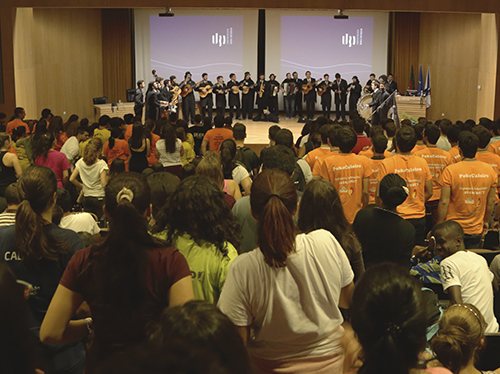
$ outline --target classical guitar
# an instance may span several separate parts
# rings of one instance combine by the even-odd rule
[[[205,86],[200,88],[199,94],[201,98],[205,98],[206,97],[213,92],[213,87],[209,85]]]
[[[194,88],[199,85],[202,81],[200,81],[194,85],[188,84],[184,84],[184,86],[182,88],[182,92],[180,93],[181,97],[185,98],[188,94],[192,93]]]
[[[308,94],[311,90],[313,90],[316,85],[323,80],[321,79],[320,79],[314,82],[309,82],[302,85],[302,91],[304,94]]]
[[[333,82],[330,82],[330,83],[319,86],[317,90],[318,95],[321,96],[327,91],[327,87],[332,87]]]

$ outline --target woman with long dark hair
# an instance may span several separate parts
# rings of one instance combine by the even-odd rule
[[[17,179],[22,173],[22,169],[19,162],[18,157],[14,154],[9,152],[12,144],[11,138],[9,134],[5,132],[0,133],[0,196],[5,196],[5,190],[10,184],[14,183]]]
[[[185,256],[192,272],[204,275],[193,277],[193,286],[196,299],[209,301],[213,303],[217,303],[225,281],[230,264],[237,257],[240,240],[239,226],[229,207],[225,202],[219,187],[206,176],[193,176],[182,181],[175,191],[169,198],[156,219],[155,232],[159,233]]]
[[[52,133],[48,132],[42,136],[39,142],[37,142],[37,147],[34,149],[35,165],[46,166],[53,170],[57,178],[58,184],[58,188],[64,188],[69,178],[69,172],[70,166],[66,156],[59,151],[55,150],[56,142]]]
[[[44,166],[32,166],[23,173],[17,183],[17,190],[21,203],[17,210],[15,225],[0,228],[0,256],[6,260],[18,279],[30,285],[31,290],[28,300],[30,312],[30,329],[37,340],[39,330],[54,293],[67,264],[75,252],[83,248],[83,243],[76,232],[60,228],[51,223],[53,209],[56,201],[57,181],[54,171]],[[82,374],[85,361],[85,349],[83,343],[76,341],[68,345],[51,346],[38,344],[42,356],[48,363],[50,367],[50,372]]]
[[[258,249],[241,255],[233,261],[218,306],[236,325],[246,343],[257,373],[342,373],[343,354],[340,343],[343,336],[342,319],[339,307],[348,308],[353,286],[353,273],[344,251],[331,233],[325,230],[318,230],[305,234],[296,235],[293,217],[297,209],[297,192],[291,177],[283,171],[276,169],[266,169],[254,179],[250,196],[252,215],[258,220]],[[250,339],[250,330],[254,331],[254,337]]]
[[[60,150],[64,144],[68,139],[68,137],[65,132],[64,130],[62,117],[58,116],[54,116],[56,117],[53,117],[49,125],[48,126],[48,132],[50,132],[53,134],[56,141],[56,145],[54,149],[58,151],[60,151]]]
[[[302,232],[307,233],[320,229],[328,230],[338,241],[346,253],[355,275],[354,281],[357,282],[364,273],[364,266],[360,243],[353,231],[349,222],[345,216],[342,204],[335,186],[329,181],[321,179],[311,181],[307,184],[302,196],[299,207],[298,227]]]
[[[103,155],[107,157],[108,166],[111,166],[113,160],[117,158],[121,159],[127,163],[130,153],[128,145],[126,141],[120,138],[122,132],[120,128],[113,128],[111,131],[111,135],[109,139],[104,146]]]
[[[144,169],[148,168],[148,158],[151,152],[151,144],[149,139],[144,136],[144,131],[143,126],[139,121],[133,124],[132,135],[128,141],[129,150],[130,154],[128,161],[129,171],[133,171],[141,174]]]
[[[237,152],[237,147],[235,141],[232,139],[227,139],[222,142],[219,150],[221,157],[221,162],[225,179],[232,179],[239,185],[246,195],[250,195],[251,189],[252,181],[249,173],[245,167],[235,160]]]
[[[182,167],[181,157],[184,155],[184,151],[181,140],[177,136],[175,129],[169,123],[163,126],[161,134],[161,139],[157,141],[155,152],[158,159],[165,169],[167,171],[181,177]]]
[[[175,249],[149,235],[147,224],[150,206],[150,189],[145,179],[136,173],[122,173],[112,179],[106,187],[105,210],[110,219],[110,229],[105,241],[78,252],[68,265],[55,294],[40,332],[41,341],[56,344],[80,340],[89,334],[89,329],[95,331],[94,341],[89,351],[86,369],[87,374],[93,373],[98,363],[114,354],[147,339],[147,326],[150,321],[158,320],[163,310],[169,306],[180,305],[194,298],[192,288],[191,273],[184,257]],[[88,302],[92,315],[92,320],[81,320],[71,321],[72,317],[83,301]]]

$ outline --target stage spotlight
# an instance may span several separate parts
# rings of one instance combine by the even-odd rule
[[[345,20],[349,19],[349,16],[344,14],[342,9],[339,9],[337,15],[334,15],[334,19],[340,19]]]
[[[175,14],[171,12],[171,8],[168,8],[168,11],[167,11],[163,13],[159,13],[158,17],[171,17],[175,16]]]

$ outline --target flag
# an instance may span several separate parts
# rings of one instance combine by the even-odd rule
[[[426,106],[426,108],[429,108],[431,105],[431,84],[430,71],[430,67],[428,67],[427,75],[425,85]]]
[[[422,71],[422,66],[420,66],[419,72],[418,85],[417,92],[419,96],[423,94],[424,88],[423,76]]]
[[[410,80],[410,84],[409,88],[410,90],[414,90],[415,89],[414,86],[415,88],[414,76],[413,65],[411,65],[411,71]]]

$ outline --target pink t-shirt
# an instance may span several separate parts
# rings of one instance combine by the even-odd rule
[[[53,150],[49,150],[45,161],[42,156],[37,157],[34,163],[35,165],[39,165],[48,167],[53,170],[57,178],[58,188],[64,188],[63,183],[63,171],[70,169],[69,163],[65,155],[61,152]]]

